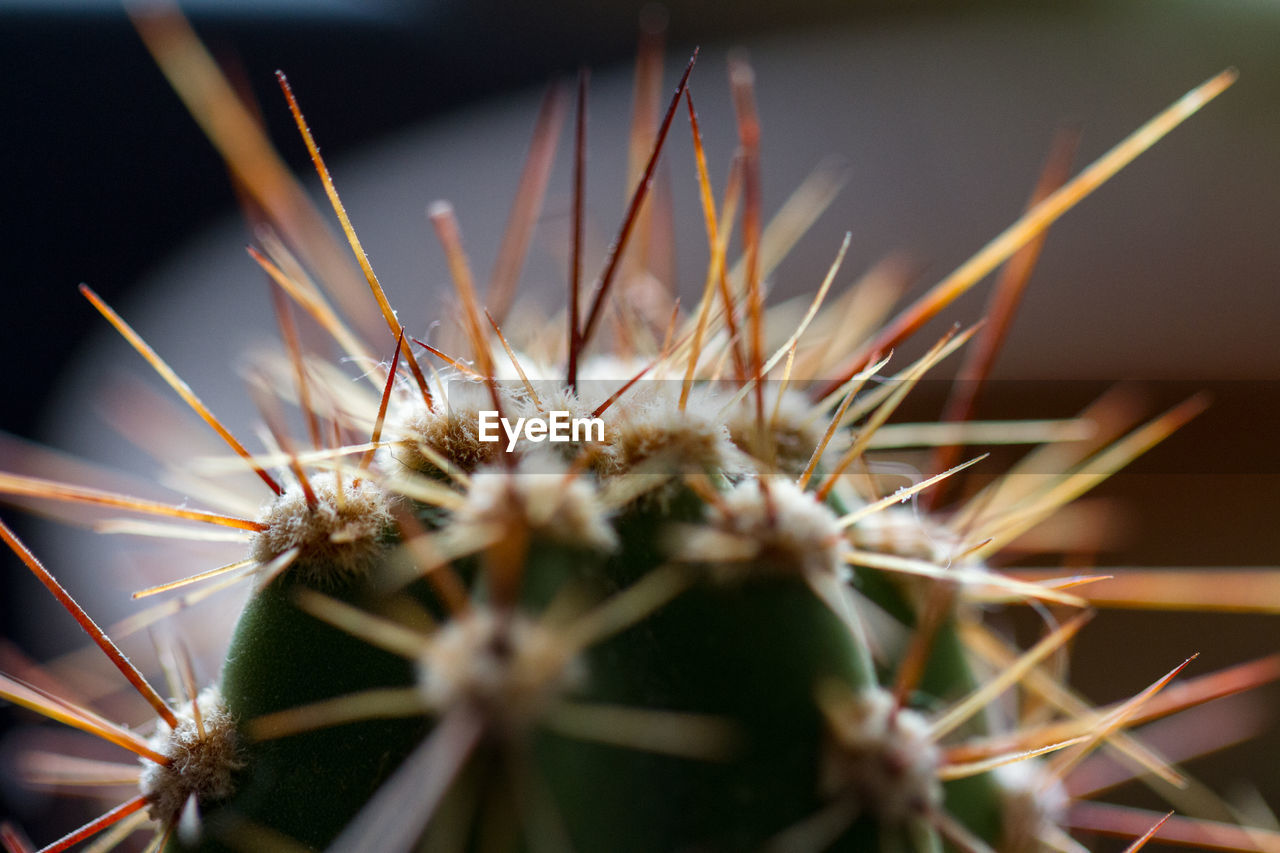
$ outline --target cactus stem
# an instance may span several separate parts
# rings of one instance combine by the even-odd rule
[[[952,816],[940,808],[934,808],[929,812],[928,821],[944,837],[963,853],[995,853],[991,846],[973,833],[966,827]]]
[[[694,580],[689,572],[673,566],[662,566],[650,571],[638,581],[610,598],[576,620],[565,629],[572,645],[578,648],[587,648],[612,636],[639,622],[687,589]]]
[[[463,617],[452,620],[431,638],[419,658],[419,688],[427,707],[442,711],[459,706],[473,706],[493,733],[512,740],[540,721],[552,700],[584,677],[575,647],[565,642],[559,632],[517,613],[478,606]]]
[[[762,853],[791,853],[795,851],[822,851],[830,847],[854,822],[862,812],[862,806],[855,798],[847,797],[833,800],[818,811],[775,835],[763,848]]]

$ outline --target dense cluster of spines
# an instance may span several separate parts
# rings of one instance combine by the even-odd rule
[[[63,602],[160,716],[147,737],[14,679],[0,681],[1,695],[136,752],[139,795],[45,850],[60,851],[96,832],[155,826],[154,848],[241,848],[589,850],[935,850],[945,843],[966,853],[1071,847],[1060,779],[1090,752],[1108,743],[1165,779],[1177,773],[1123,735],[1180,667],[1116,709],[1071,709],[1069,690],[1054,682],[1061,719],[1022,728],[989,711],[1084,624],[1072,618],[1000,667],[965,637],[984,630],[978,604],[995,599],[1084,607],[1071,588],[1097,578],[1018,581],[989,567],[988,552],[1099,479],[1069,462],[1047,488],[1018,500],[989,491],[947,516],[899,505],[962,469],[958,465],[891,496],[864,463],[869,443],[919,377],[977,333],[950,334],[888,383],[877,381],[891,348],[1231,81],[1227,73],[1198,88],[1079,175],[1042,192],[1027,214],[895,321],[863,341],[826,328],[816,348],[804,340],[838,271],[843,249],[797,330],[777,329],[764,309],[758,137],[749,69],[738,61],[731,75],[743,146],[717,217],[687,82],[692,60],[660,124],[638,123],[649,153],[589,304],[580,306],[576,239],[566,342],[509,339],[478,299],[449,208],[430,213],[448,253],[462,309],[458,346],[421,344],[436,367],[425,372],[363,253],[287,82],[284,92],[396,346],[393,362],[374,371],[371,395],[306,366],[285,304],[281,319],[296,387],[278,396],[301,405],[316,451],[304,465],[269,402],[263,410],[284,460],[249,453],[123,320],[86,288],[86,295],[273,491],[253,519],[175,508],[9,474],[0,483],[5,493],[111,506],[226,526],[246,533],[249,559],[163,587],[163,591],[238,572],[255,585],[215,687],[198,690],[183,666],[185,698],[166,703],[14,537],[4,539]],[[626,242],[642,219],[654,168],[682,100],[692,122],[711,254],[703,297],[688,317],[674,309],[666,329],[621,308],[611,318],[635,352],[589,353],[612,289],[625,288]],[[194,95],[223,84],[214,72],[190,72],[205,57],[175,21],[145,21],[142,31],[227,155],[271,229],[252,253],[281,290],[349,355],[368,353],[302,270],[333,278],[318,238],[265,180],[278,166],[253,146],[227,151],[227,133],[248,133],[233,102],[213,107]],[[480,440],[479,412],[534,418],[552,409],[608,420],[605,441],[514,448]],[[1143,450],[1191,413],[1183,406],[1086,459],[1106,471]],[[741,201],[745,257],[739,275],[727,273],[725,238]],[[323,447],[322,416],[339,436],[364,429],[368,443]],[[1165,713],[1227,692],[1216,681],[1182,696]],[[316,388],[344,404],[322,414],[308,405]],[[1233,684],[1237,690],[1276,675],[1261,665]],[[547,158],[546,108],[530,163]],[[585,78],[579,88],[578,165],[582,163]],[[0,833],[12,851],[28,849],[14,828]]]

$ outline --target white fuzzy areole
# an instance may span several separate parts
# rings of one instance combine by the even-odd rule
[[[175,708],[178,725],[173,729],[159,720],[157,732],[148,740],[152,749],[171,760],[166,766],[142,758],[143,769],[139,785],[149,804],[149,816],[164,827],[172,826],[177,822],[188,799],[193,796],[202,807],[230,796],[233,792],[233,773],[246,764],[240,754],[235,722],[215,685],[201,691],[196,700],[201,719],[198,726],[189,701]]]
[[[472,477],[465,504],[456,512],[447,530],[449,536],[464,538],[477,528],[509,529],[512,524],[519,524],[533,534],[554,542],[610,552],[617,547],[617,537],[609,523],[592,482],[583,476],[566,477],[564,468],[547,456],[512,470],[494,467],[479,471]]]
[[[467,703],[480,712],[496,731],[512,733],[524,730],[536,722],[549,703],[579,680],[582,673],[570,647],[555,633],[522,615],[477,607],[449,622],[437,633],[419,662],[419,688],[430,708],[441,711]]]
[[[822,785],[829,797],[850,796],[857,799],[861,808],[873,813],[883,822],[900,822],[941,805],[943,793],[937,776],[940,754],[930,735],[929,723],[917,712],[904,708],[895,710],[895,702],[891,694],[880,688],[872,688],[853,697],[830,722],[830,745],[825,757]]]
[[[754,394],[749,394],[727,412],[725,418],[733,443],[745,453],[791,475],[797,475],[804,470],[824,436],[827,425],[826,417],[815,417],[814,406],[803,392],[790,388],[784,390],[779,398],[776,387],[767,386],[764,393],[765,422],[763,432],[759,427]],[[837,431],[827,445],[823,455],[837,453],[849,442],[846,431]]]
[[[453,376],[436,387],[434,407],[429,410],[416,391],[389,408],[386,433],[394,438],[395,444],[391,454],[398,465],[420,473],[434,473],[439,466],[419,448],[427,448],[438,457],[468,473],[496,459],[503,447],[502,443],[481,441],[479,435],[479,411],[494,408],[490,390],[482,383]],[[504,408],[518,406],[519,402],[500,390],[500,398]]]
[[[836,516],[828,507],[784,477],[767,479],[763,488],[759,480],[751,479],[740,482],[724,495],[720,505],[712,508],[710,515],[711,524],[724,532],[754,541],[763,562],[775,570],[796,573],[810,577],[839,576],[842,566],[843,536]]]
[[[744,463],[744,457],[731,440],[728,428],[722,421],[719,410],[724,401],[706,389],[696,386],[684,410],[679,407],[680,382],[672,380],[646,381],[642,379],[605,412],[606,434],[612,441],[614,452],[613,467],[599,473],[614,476],[637,472],[674,475],[683,473],[717,471],[733,476],[744,475],[749,469]]]
[[[1043,759],[1032,758],[999,766],[992,773],[1002,801],[1002,831],[1000,853],[1034,853],[1042,848],[1040,839],[1048,828],[1061,826],[1068,809],[1070,798],[1060,780],[1047,775]]]
[[[299,548],[299,555],[289,570],[291,574],[319,584],[368,574],[385,555],[384,537],[395,527],[390,505],[394,499],[365,477],[356,482],[351,476],[343,477],[340,501],[337,480],[333,472],[312,475],[309,481],[317,500],[315,507],[310,506],[300,485],[293,485],[261,511],[257,520],[267,526],[253,537],[250,556],[263,565],[292,548]]]
[[[859,519],[849,530],[850,541],[857,549],[929,561],[941,565],[951,565],[961,547],[960,537],[925,514],[905,506],[891,506]]]

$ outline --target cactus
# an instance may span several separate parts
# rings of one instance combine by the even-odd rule
[[[216,683],[166,702],[6,527],[4,540],[65,605],[157,712],[157,728],[147,737],[12,678],[0,680],[0,694],[140,755],[139,794],[48,850],[61,850],[99,830],[152,828],[166,849],[721,851],[913,850],[1022,851],[1066,844],[1064,775],[1104,744],[1166,781],[1178,773],[1122,730],[1144,719],[1214,698],[1219,682],[1195,682],[1161,705],[1156,696],[1185,663],[1117,707],[1089,709],[1040,665],[1068,644],[1088,617],[1082,577],[1021,581],[989,564],[999,548],[1196,414],[1199,399],[1070,457],[1047,487],[1025,491],[1008,479],[935,513],[916,502],[979,460],[953,465],[892,494],[864,465],[870,444],[920,377],[978,335],[990,347],[998,323],[947,335],[911,364],[889,356],[912,329],[1039,236],[1075,202],[1227,86],[1229,71],[1194,90],[1074,178],[1052,183],[1022,218],[895,321],[866,340],[843,340],[836,309],[821,310],[841,265],[843,246],[798,329],[784,328],[764,306],[765,257],[750,72],[742,63],[731,69],[743,147],[722,214],[713,202],[687,82],[691,61],[654,138],[648,167],[594,289],[580,287],[576,251],[564,341],[549,342],[538,325],[486,313],[476,293],[450,208],[431,209],[456,282],[460,323],[435,345],[414,343],[385,300],[287,82],[283,90],[390,332],[369,345],[356,339],[303,269],[327,279],[313,233],[298,235],[265,184],[248,188],[275,236],[252,253],[284,293],[350,354],[393,352],[360,386],[305,364],[295,340],[263,372],[282,379],[263,408],[280,452],[251,455],[110,308],[86,288],[86,296],[229,442],[274,494],[253,519],[171,507],[10,474],[0,478],[4,493],[119,506],[246,531],[247,560],[219,572],[253,586]],[[700,301],[665,324],[608,298],[628,286],[623,259],[656,163],[681,111],[688,111],[706,204],[710,263]],[[1079,610],[1025,651],[1010,648],[984,626],[983,608],[994,601]],[[275,415],[281,401],[336,400],[307,414],[332,421],[343,445],[300,452]],[[164,66],[205,57],[171,20],[156,55]],[[1020,689],[1052,706],[1052,716],[1020,722],[1000,699]],[[239,174],[251,172],[220,135],[239,107],[223,105],[205,122]],[[740,202],[744,263],[730,274],[726,244]],[[185,98],[224,84],[215,74],[174,79]],[[1237,673],[1245,686],[1273,677],[1273,661]],[[606,321],[619,341],[612,355],[598,345]],[[7,846],[27,849],[15,828],[5,829]],[[962,442],[957,421],[940,446]]]

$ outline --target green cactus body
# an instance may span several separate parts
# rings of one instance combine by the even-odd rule
[[[429,728],[425,716],[417,719],[370,720],[321,729],[302,735],[256,742],[246,737],[246,763],[227,816],[266,826],[302,843],[322,847],[340,831]],[[221,685],[228,709],[240,720],[250,720],[302,705],[370,689],[413,684],[413,664],[322,622],[299,609],[291,593],[298,587],[286,576],[257,593],[242,613],[222,672]],[[362,580],[329,591],[353,603],[370,600]],[[216,810],[208,815],[214,838],[221,814]]]
[[[546,785],[558,829],[575,850],[753,850],[843,798],[864,794],[821,783],[832,758],[832,736],[816,695],[836,684],[851,697],[878,688],[876,668],[841,579],[835,513],[781,478],[708,479],[719,484],[713,504],[675,479],[631,500],[608,521],[596,516],[591,488],[558,506],[541,529],[526,517],[567,483],[566,475],[492,469],[473,470],[470,500],[453,523],[424,506],[418,514],[444,536],[490,527],[490,544],[458,563],[459,576],[469,580],[474,618],[548,620],[548,631],[572,632],[573,621],[552,613],[569,598],[597,607],[668,572],[675,587],[657,604],[575,654],[560,696],[578,706],[620,709],[626,714],[653,712],[677,734],[683,720],[711,726],[717,746],[665,743],[650,730],[647,747],[557,723],[555,708],[516,709],[510,719],[485,708],[486,697],[461,697],[442,687],[445,702],[476,702],[486,731],[433,821],[424,821],[423,850],[460,838],[537,850],[521,814],[530,786]],[[373,689],[428,690],[430,655],[416,662],[377,647],[298,607],[298,590],[313,589],[364,612],[382,613],[406,598],[443,621],[436,636],[473,615],[448,615],[423,581],[388,592],[379,578],[405,570],[394,536],[362,575],[326,570],[327,552],[317,563],[307,551],[255,596],[242,616],[221,679],[229,711],[246,722]],[[260,740],[248,733],[247,766],[235,795],[206,813],[210,844],[217,847],[218,827],[261,826],[316,848],[330,844],[430,732],[428,714],[449,713],[424,697],[421,717],[366,719]],[[881,826],[871,797],[848,808],[866,814],[830,839],[834,849],[861,849],[882,833],[886,844],[913,847],[932,832],[908,806],[889,806],[895,819]],[[936,702],[968,690],[973,684],[950,625],[943,626],[919,694]],[[994,789],[982,779],[949,784],[945,805],[993,844],[999,839]],[[738,536],[747,548],[726,560],[696,543],[682,552],[680,530],[688,541],[701,536]],[[867,579],[879,607],[910,619],[911,609],[897,589]],[[556,524],[563,514],[594,530],[595,541]],[[519,654],[520,632],[512,629],[495,661]],[[317,512],[289,496],[294,514]],[[515,568],[517,590],[500,580]],[[363,554],[362,542],[344,543]]]
[[[748,849],[822,805],[816,785],[825,729],[813,696],[816,684],[834,678],[854,689],[869,685],[868,656],[838,616],[801,580],[768,567],[751,566],[742,579],[719,581],[704,576],[651,616],[583,653],[585,676],[572,697],[578,701],[716,716],[733,731],[734,751],[715,760],[663,755],[543,731],[517,747],[536,756],[535,769],[547,779],[575,849],[679,850],[699,843],[717,849]],[[238,818],[262,824],[307,844],[327,845],[428,730],[423,719],[362,721],[253,744],[247,754],[251,767],[234,798],[209,816],[209,827]],[[297,586],[285,576],[257,594],[242,617],[221,678],[229,709],[244,720],[371,688],[415,685],[417,676],[409,663],[359,640],[299,609],[290,594]],[[618,557],[611,563],[590,552],[533,540],[529,546],[520,611],[536,614],[570,584],[613,590],[630,584],[615,582],[605,571],[631,559],[626,538],[619,537]],[[377,611],[363,581],[327,591],[342,600]],[[657,530],[669,514],[644,507],[626,528]],[[655,567],[622,566],[642,578]],[[472,760],[479,765],[503,760],[481,753]]]

